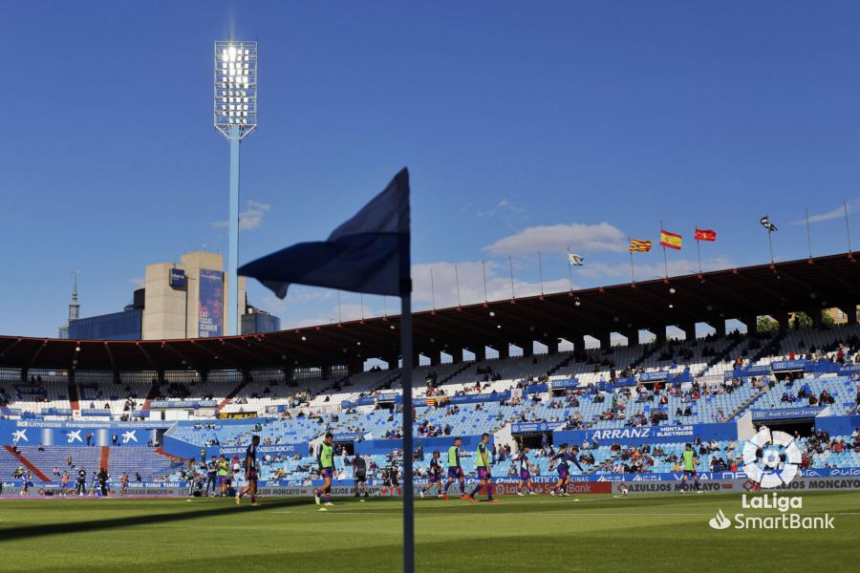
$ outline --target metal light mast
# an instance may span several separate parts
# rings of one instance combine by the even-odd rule
[[[257,42],[231,41],[215,41],[214,66],[214,126],[230,141],[230,176],[228,272],[228,335],[238,335],[239,313],[238,280],[239,206],[239,143],[257,128]]]

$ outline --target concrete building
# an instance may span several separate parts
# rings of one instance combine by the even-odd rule
[[[142,339],[199,338],[225,335],[227,331],[227,317],[228,283],[223,267],[223,255],[214,253],[197,251],[181,255],[179,264],[169,263],[159,263],[148,265],[145,271],[145,299],[142,330]],[[245,301],[245,278],[239,277],[239,301]],[[240,305],[240,317],[245,314],[245,305]]]
[[[133,303],[120,312],[79,319],[76,281],[69,310],[69,324],[61,328],[61,335],[74,339],[151,340],[217,337],[227,334],[227,320],[228,282],[223,267],[223,255],[199,251],[183,254],[178,263],[157,263],[146,266],[144,288],[135,290]],[[244,277],[239,277],[239,300],[246,302],[240,306],[240,321],[242,334],[280,330],[280,318],[247,304]]]

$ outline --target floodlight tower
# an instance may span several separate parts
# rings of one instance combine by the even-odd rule
[[[239,158],[240,142],[257,128],[257,42],[231,41],[215,41],[214,65],[214,126],[230,141],[230,175],[228,277],[228,335],[238,335],[239,314],[238,279],[239,207]]]

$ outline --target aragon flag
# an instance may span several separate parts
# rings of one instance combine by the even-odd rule
[[[660,244],[665,247],[671,248],[679,251],[682,247],[682,237],[681,235],[661,230],[660,240]]]
[[[649,240],[644,240],[630,239],[629,252],[649,252],[652,247],[652,242]]]
[[[706,230],[695,228],[695,240],[700,241],[708,241],[712,242],[716,240],[716,232],[712,230]]]

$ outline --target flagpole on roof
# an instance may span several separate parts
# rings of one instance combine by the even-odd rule
[[[486,269],[485,262],[483,259],[482,261],[483,283],[485,295],[485,303],[489,302],[488,301],[488,293],[487,286]]]
[[[806,220],[807,240],[808,244],[809,258],[812,259],[813,257],[812,247],[811,240],[811,234],[810,225],[809,210],[806,206]]]
[[[434,275],[432,267],[431,266],[430,270],[431,290],[432,308],[435,312],[436,307],[435,294],[435,290]]]
[[[663,245],[662,235],[663,233],[663,223],[662,219],[660,220],[661,246],[663,251],[664,265],[664,269],[665,277],[668,278],[668,269],[666,249],[665,245]]]
[[[849,216],[849,211],[847,205],[847,201],[845,201],[844,204],[845,221],[846,225],[847,238],[849,253],[853,253],[853,248],[852,248],[850,231]]]
[[[697,237],[698,226],[696,224],[696,231],[694,231],[694,237],[697,247],[697,251],[699,270],[700,275],[703,271],[702,267],[701,254],[700,245],[701,241]]]
[[[462,307],[461,298],[458,268],[456,262],[454,265],[455,275],[455,277],[457,292],[458,307]]]
[[[541,294],[543,297],[544,293],[544,284],[543,275],[542,260],[542,256],[540,251],[538,251],[539,270],[541,289]]]
[[[568,257],[568,261],[569,285],[569,289],[571,293],[573,291],[572,274],[572,267],[570,259],[570,250],[568,245],[567,249]]]
[[[511,286],[512,296],[512,300],[515,299],[514,280],[512,262],[512,257],[513,256],[509,255],[510,280]]]
[[[635,284],[635,276],[633,256],[633,251],[632,247],[629,247],[628,250],[630,258],[631,276],[631,282]],[[628,243],[632,245],[632,238],[628,237]]]
[[[772,245],[772,231],[768,228],[767,233],[768,239],[771,264],[775,263],[774,262],[773,250]]]

